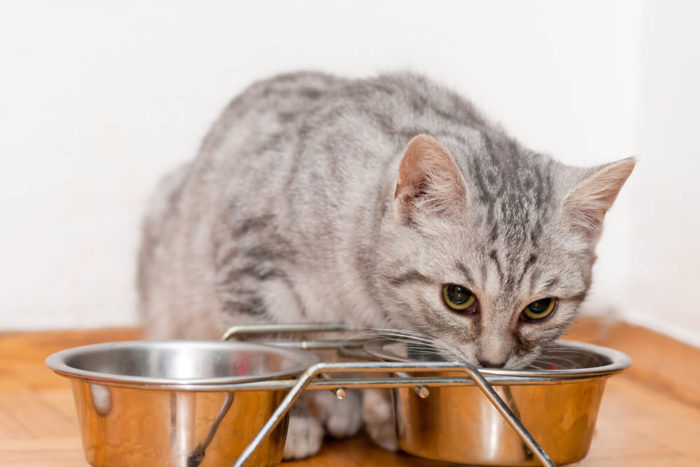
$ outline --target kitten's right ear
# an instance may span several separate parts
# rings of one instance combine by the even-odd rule
[[[454,159],[447,149],[437,139],[424,133],[411,139],[406,148],[399,166],[395,195],[395,219],[401,223],[412,223],[422,216],[457,217],[464,214],[466,207],[466,183]]]

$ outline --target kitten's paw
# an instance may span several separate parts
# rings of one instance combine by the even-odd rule
[[[324,434],[324,430],[320,421],[303,410],[302,412],[292,413],[289,424],[284,450],[284,459],[299,459],[315,455],[320,449]]]
[[[337,438],[342,438],[352,436],[356,434],[362,426],[363,420],[361,409],[362,402],[360,392],[356,390],[348,390],[344,399],[340,401],[333,393],[326,391],[317,391],[311,403],[319,417],[323,422],[328,433]]]
[[[397,439],[395,426],[394,415],[389,392],[385,390],[367,389],[364,394],[363,403],[363,415],[366,426],[366,431],[377,445],[384,449],[394,451],[398,449]]]

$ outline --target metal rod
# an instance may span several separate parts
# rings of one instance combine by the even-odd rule
[[[479,387],[518,435],[521,439],[539,460],[543,466],[550,467],[556,467],[552,460],[527,430],[495,390],[479,372],[475,367],[465,362],[461,363],[465,372],[471,376]]]
[[[254,452],[264,440],[279,423],[291,408],[293,404],[298,398],[304,389],[318,373],[322,372],[329,365],[324,363],[318,363],[308,368],[298,379],[296,384],[292,387],[283,400],[260,430],[252,441],[248,444],[235,463],[233,467],[242,467],[248,460]]]
[[[421,384],[412,387],[413,392],[419,397],[423,399],[427,398],[430,393],[426,385]],[[407,372],[398,371],[393,373],[401,378],[411,378],[411,374],[410,376]]]
[[[331,389],[337,387],[351,387],[356,389],[377,388],[395,388],[422,385],[429,387],[458,386],[474,386],[475,382],[471,378],[458,376],[444,377],[422,377],[412,376],[408,378],[390,377],[369,379],[365,378],[349,379],[333,378],[327,381],[313,381],[306,389],[310,390],[325,389]],[[242,383],[220,384],[153,384],[146,387],[138,383],[117,383],[111,384],[117,387],[136,388],[148,390],[177,390],[197,392],[254,391],[263,391],[288,390],[296,384],[297,380],[291,379],[267,380]],[[591,378],[584,376],[577,377],[563,376],[550,377],[534,376],[530,377],[496,376],[489,376],[485,379],[492,385],[506,384],[510,385],[551,384],[578,381]],[[379,366],[379,371],[390,372],[395,368]],[[443,366],[446,362],[434,362]],[[415,370],[407,367],[407,371]],[[377,365],[385,365],[378,362]]]
[[[342,400],[346,397],[347,393],[346,394],[346,389],[344,387],[335,385],[334,387],[329,390],[335,395],[337,399]],[[319,373],[318,377],[322,379],[327,381],[331,381],[332,379],[328,374],[324,373]]]
[[[388,362],[381,364],[374,362],[361,362],[357,363],[318,363],[308,368],[298,379],[269,419],[242,453],[233,467],[241,467],[246,463],[257,448],[285,416],[304,389],[308,387],[315,376],[322,372],[329,373],[369,372],[402,371],[424,372],[429,371],[461,371],[467,374],[486,396],[489,400],[543,465],[549,467],[555,467],[554,463],[513,413],[508,406],[488,382],[473,365],[462,362],[418,362],[409,364]],[[415,385],[415,378],[411,378],[411,385]]]
[[[260,341],[255,341],[261,343],[274,345],[280,347],[295,348],[305,350],[337,350],[347,348],[360,348],[366,343],[366,339],[349,339],[347,340],[313,340],[291,341],[276,341],[272,342]]]
[[[285,324],[260,324],[238,325],[233,326],[227,329],[222,336],[221,340],[228,340],[235,336],[238,337],[245,335],[255,335],[281,333],[300,333],[323,332],[332,332],[345,331],[349,330],[346,324],[340,323],[289,323]]]
[[[226,395],[224,403],[218,414],[210,427],[204,440],[200,443],[199,443],[188,457],[187,462],[187,467],[198,467],[205,458],[207,449],[211,443],[219,427],[221,422],[228,412],[234,400],[235,394],[229,391]]]

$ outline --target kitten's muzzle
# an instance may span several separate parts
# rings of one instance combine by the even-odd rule
[[[506,361],[498,362],[496,362],[480,358],[478,359],[479,365],[480,367],[485,368],[497,369],[505,367]]]

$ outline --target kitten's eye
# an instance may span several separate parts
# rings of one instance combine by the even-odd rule
[[[442,289],[442,293],[445,304],[452,310],[460,312],[475,312],[476,298],[474,294],[469,290],[462,286],[454,284],[445,284]]]
[[[557,304],[557,299],[549,297],[535,301],[526,306],[521,315],[522,319],[529,321],[541,320],[551,315],[554,311]]]

